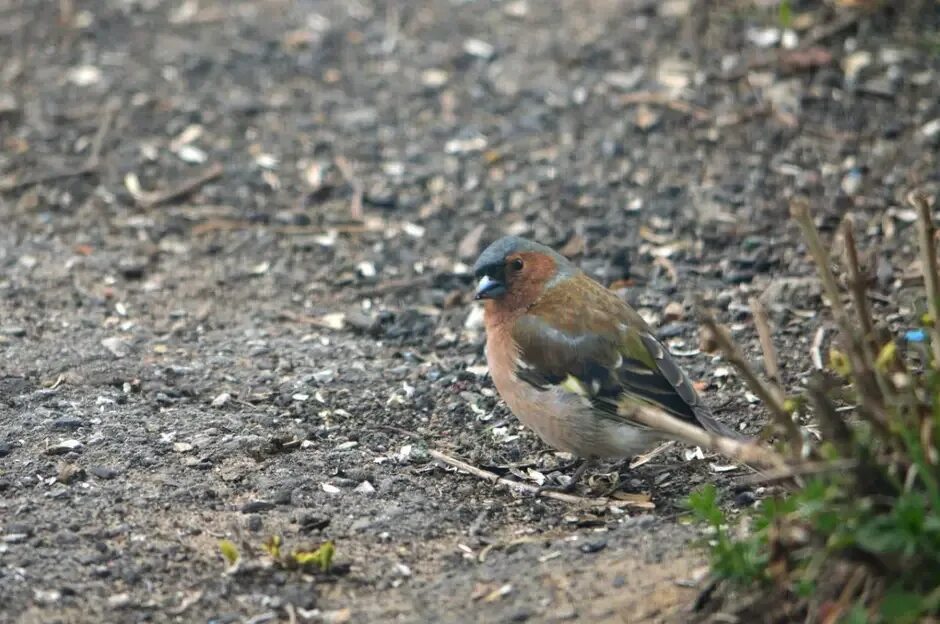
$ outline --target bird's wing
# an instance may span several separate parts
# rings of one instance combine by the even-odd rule
[[[635,313],[620,302],[626,312],[613,317],[602,332],[598,327],[598,315],[568,316],[563,329],[542,315],[528,313],[516,322],[512,334],[519,350],[516,374],[520,379],[538,388],[559,387],[578,394],[590,400],[600,416],[619,420],[618,407],[624,400],[631,399],[648,402],[681,419],[717,433],[728,434],[729,430],[713,419],[709,410],[701,401],[688,378],[665,347],[651,334],[643,321],[636,324]],[[607,312],[620,312],[615,308]]]

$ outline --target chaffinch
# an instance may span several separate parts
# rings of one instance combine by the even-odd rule
[[[714,419],[708,407],[701,401],[685,373],[635,310],[550,248],[523,238],[510,236],[499,239],[484,250],[473,267],[479,281],[475,299],[484,301],[487,364],[496,389],[514,414],[549,445],[584,459],[568,485],[572,488],[592,459],[633,457],[669,436],[618,415],[618,405],[627,400],[646,401],[681,419],[724,436],[731,431]]]

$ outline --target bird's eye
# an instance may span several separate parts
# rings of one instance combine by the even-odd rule
[[[524,264],[522,259],[516,258],[511,261],[510,265],[513,270],[518,271],[523,268]]]

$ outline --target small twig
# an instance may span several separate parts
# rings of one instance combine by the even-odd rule
[[[645,91],[624,94],[620,96],[619,101],[622,105],[640,104],[649,104],[662,106],[691,116],[697,120],[703,121],[711,118],[711,113],[705,109],[677,99],[665,92],[656,92]]]
[[[882,377],[874,372],[871,359],[867,357],[864,345],[846,311],[837,282],[829,264],[829,255],[821,241],[819,234],[805,200],[797,199],[791,202],[791,215],[800,227],[827,297],[833,316],[841,331],[841,338],[848,351],[848,358],[855,385],[859,390],[859,414],[865,417],[883,433],[888,434],[887,417],[879,406],[882,396],[889,391]]]
[[[604,498],[589,498],[548,490],[541,490],[538,486],[505,478],[491,472],[479,468],[437,450],[429,450],[430,456],[441,462],[455,467],[477,477],[497,484],[501,484],[517,491],[530,493],[572,504],[607,507],[611,506],[620,507],[630,507],[640,509],[652,509],[656,506],[651,502],[630,501]]]
[[[334,162],[343,177],[352,189],[352,197],[350,205],[350,217],[357,222],[363,220],[363,188],[361,183],[356,177],[352,167],[345,157],[340,155],[335,157]]]
[[[767,312],[757,297],[752,297],[749,302],[764,357],[764,366],[767,377],[778,383],[780,382],[780,375],[778,361],[772,338]]]
[[[783,468],[788,464],[783,456],[752,441],[743,441],[719,435],[670,415],[664,411],[649,405],[638,403],[623,403],[618,409],[619,415],[656,430],[685,443],[706,448],[745,464]]]
[[[803,234],[811,255],[816,265],[824,289],[835,319],[847,335],[851,335],[851,327],[848,316],[842,301],[838,285],[830,266],[828,253],[822,243],[806,202],[802,200],[794,200],[791,204],[791,215],[801,228]]]
[[[811,49],[818,45],[824,40],[854,25],[861,16],[856,13],[848,13],[840,18],[828,24],[817,27],[804,38],[797,49],[786,51],[792,54]],[[724,80],[737,80],[745,76],[751,71],[767,67],[779,61],[782,52],[774,50],[762,54],[756,55],[751,61],[732,73],[723,77]]]
[[[866,285],[860,266],[854,234],[854,220],[848,214],[843,221],[842,228],[846,254],[845,261],[849,275],[851,292],[865,343],[872,338],[874,326],[867,300]]]
[[[421,275],[393,280],[371,286],[361,288],[357,290],[357,294],[373,296],[397,292],[405,290],[409,290],[419,286],[427,285],[432,283],[434,276],[430,274],[426,273]]]
[[[220,176],[224,171],[224,167],[219,163],[213,163],[203,172],[181,182],[175,187],[163,191],[147,192],[129,189],[138,205],[144,208],[151,208],[189,194],[208,182]]]
[[[907,195],[907,201],[915,208],[918,214],[918,225],[922,270],[925,287],[927,293],[929,310],[931,318],[930,327],[932,331],[931,344],[935,360],[940,366],[940,299],[940,279],[938,279],[937,256],[935,241],[935,231],[928,199],[921,191],[913,191]]]
[[[825,326],[820,326],[815,333],[811,346],[811,357],[813,365],[816,370],[824,370],[824,365],[822,357],[822,346],[825,338],[826,330]]]
[[[758,474],[748,475],[736,480],[735,485],[756,485],[783,481],[793,478],[854,469],[858,464],[857,460],[847,459],[840,459],[831,461],[807,462],[779,468],[766,470]]]
[[[193,236],[197,236],[219,231],[232,231],[257,228],[285,235],[305,235],[326,234],[333,232],[344,234],[356,234],[371,231],[366,225],[339,225],[323,227],[317,226],[268,226],[251,221],[238,219],[214,218],[194,225],[190,232]]]
[[[768,384],[759,378],[731,337],[727,329],[719,324],[716,319],[701,306],[699,306],[703,323],[711,332],[725,358],[739,371],[748,387],[759,397],[769,410],[773,418],[786,433],[794,455],[799,457],[801,452],[803,440],[797,425],[785,408],[782,391],[775,385]]]
[[[16,180],[0,182],[0,192],[6,192],[71,177],[77,177],[97,172],[101,164],[101,153],[105,139],[112,125],[117,112],[120,107],[120,101],[116,98],[112,98],[106,105],[101,117],[101,121],[91,144],[89,154],[84,163],[76,168],[42,174],[21,180]]]
[[[639,455],[632,459],[628,465],[628,469],[632,470],[644,465],[676,444],[675,441],[668,441],[661,444],[649,452]]]

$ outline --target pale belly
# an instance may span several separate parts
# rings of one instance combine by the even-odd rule
[[[587,399],[559,388],[540,390],[527,383],[516,378],[513,373],[491,365],[490,370],[497,389],[515,416],[539,435],[541,439],[554,448],[587,458],[626,458],[642,453],[664,438],[661,434],[604,417],[595,412]]]

